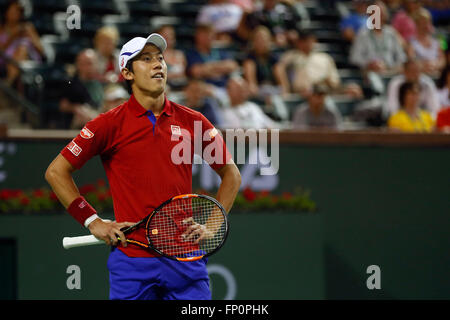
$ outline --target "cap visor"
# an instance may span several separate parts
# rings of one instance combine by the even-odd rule
[[[147,38],[146,43],[149,44],[149,43],[154,45],[162,52],[164,52],[167,46],[167,44],[164,38],[160,35],[156,33],[153,33]]]

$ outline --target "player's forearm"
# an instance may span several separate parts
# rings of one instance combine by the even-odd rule
[[[233,204],[241,183],[241,176],[239,171],[236,165],[233,163],[226,165],[222,168],[217,171],[222,180],[219,189],[217,193],[216,198],[223,206],[227,213],[231,210]]]

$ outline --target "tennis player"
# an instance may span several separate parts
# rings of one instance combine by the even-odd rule
[[[193,146],[196,139],[200,139],[201,150],[215,150],[214,157],[203,157],[222,179],[216,198],[228,212],[231,208],[240,185],[240,174],[229,153],[221,136],[209,121],[200,113],[170,101],[166,97],[167,67],[163,55],[167,42],[158,34],[154,33],[146,38],[138,37],[132,39],[122,47],[118,61],[121,74],[127,81],[131,95],[128,101],[88,122],[78,135],[64,148],[48,167],[45,176],[58,198],[72,216],[95,236],[113,247],[107,263],[110,275],[110,299],[173,299],[192,300],[211,299],[205,259],[192,262],[180,262],[159,256],[156,252],[127,243],[121,229],[141,220],[160,204],[171,197],[192,192],[192,163],[186,160],[180,164],[172,159],[172,150],[182,139]],[[90,159],[96,155],[100,156],[109,182],[114,204],[115,221],[104,221],[98,216],[96,211],[80,194],[71,174],[81,168]],[[142,228],[132,232],[134,239],[145,242],[145,233]],[[195,129],[201,127],[201,134],[195,135]],[[194,230],[201,237],[202,229]],[[193,160],[194,146],[189,157]]]

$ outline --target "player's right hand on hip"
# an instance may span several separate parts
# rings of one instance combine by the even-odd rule
[[[115,221],[105,220],[98,218],[90,223],[88,227],[90,231],[96,238],[104,241],[108,245],[117,246],[119,242],[125,247],[127,246],[126,238],[124,234],[121,230],[122,228],[131,226],[135,223],[129,222],[121,222],[119,223]]]

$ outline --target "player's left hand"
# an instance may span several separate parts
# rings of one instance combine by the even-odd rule
[[[214,233],[205,226],[194,221],[194,220],[191,216],[190,218],[184,219],[182,223],[184,224],[182,225],[188,225],[187,229],[186,230],[181,236],[184,241],[193,241],[194,243],[198,243],[204,240],[208,239],[213,238],[214,234]]]

